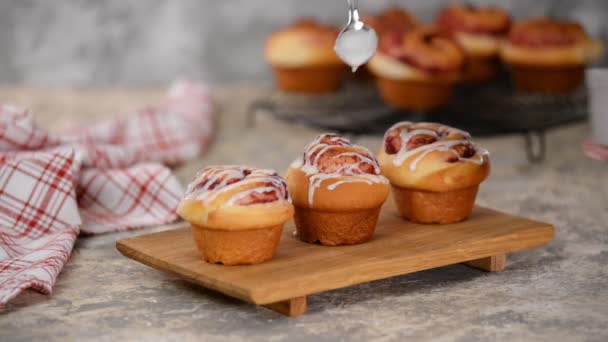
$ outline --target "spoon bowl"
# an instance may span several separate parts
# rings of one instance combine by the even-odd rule
[[[349,6],[349,19],[347,24],[339,34],[336,40],[334,49],[339,58],[351,67],[353,72],[360,66],[368,62],[374,54],[377,48],[378,42],[378,37],[374,29],[364,24],[359,17],[356,0],[348,0]]]

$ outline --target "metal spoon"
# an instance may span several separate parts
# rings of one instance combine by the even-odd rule
[[[355,72],[359,66],[366,63],[374,54],[377,48],[378,42],[378,38],[374,29],[364,24],[360,19],[358,11],[358,0],[347,0],[349,7],[349,18],[347,24],[339,34],[336,40],[334,49],[339,58],[352,67],[352,71]]]

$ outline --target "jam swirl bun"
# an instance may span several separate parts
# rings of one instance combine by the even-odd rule
[[[201,225],[226,229],[240,229],[246,225],[245,229],[253,229],[260,225],[264,226],[268,223],[252,222],[234,222],[227,227],[225,221],[217,219],[218,215],[223,216],[221,211],[239,211],[243,207],[268,204],[263,210],[273,210],[277,209],[282,212],[286,212],[285,208],[289,208],[291,200],[288,193],[285,181],[273,170],[251,168],[240,166],[211,166],[205,168],[198,173],[193,181],[188,185],[184,199],[178,209],[178,213],[186,220]]]
[[[427,26],[421,26],[408,31],[394,32],[386,36],[380,41],[379,52],[380,58],[375,60],[369,67],[379,75],[394,78],[413,78],[422,79],[442,76],[455,79],[464,63],[464,55],[459,46],[450,38],[433,27]]]
[[[490,36],[503,36],[508,32],[511,20],[509,15],[503,10],[494,6],[481,7],[469,5],[451,5],[442,9],[438,16],[437,23],[441,29],[451,33],[464,32],[475,34],[480,34]]]
[[[472,142],[468,133],[458,129],[435,123],[422,123],[400,122],[388,129],[384,137],[383,147],[378,156],[379,163],[383,173],[390,180],[398,207],[405,218],[413,221],[425,223],[447,223],[462,220],[470,214],[479,184],[488,176],[490,168],[488,151]]]
[[[380,14],[373,16],[366,16],[361,19],[365,24],[371,27],[375,30],[379,37],[381,37],[391,32],[400,31],[405,31],[411,29],[419,24],[418,20],[410,12],[398,7],[390,7]]]
[[[419,26],[405,32],[393,32],[381,37],[378,51],[368,64],[368,68],[376,77],[377,84],[383,99],[389,104],[399,109],[414,110],[429,110],[439,107],[447,102],[452,92],[453,86],[460,78],[465,61],[464,53],[457,43],[445,34],[430,26]]]
[[[364,147],[352,145],[349,140],[335,134],[322,134],[306,147],[303,156],[292,163],[286,177],[289,190],[293,197],[293,202],[296,209],[295,219],[299,237],[306,242],[318,242],[328,245],[334,245],[360,243],[368,240],[372,236],[380,209],[389,192],[388,180],[381,173],[380,168],[373,154]]]
[[[184,199],[180,202],[177,211],[180,216],[192,224],[194,237],[201,253],[208,262],[228,264],[252,264],[262,262],[271,258],[279,241],[283,224],[293,216],[293,208],[285,181],[274,171],[240,166],[210,166],[200,171],[192,182],[188,185]]]
[[[570,93],[579,88],[584,81],[585,66],[602,57],[603,47],[600,41],[592,39],[579,23],[542,18],[537,18],[515,23],[509,33],[508,38],[501,46],[500,54],[503,61],[511,66],[511,74],[517,88],[526,92],[539,93]]]
[[[499,8],[491,6],[485,7],[478,7],[471,5],[451,5],[442,9],[438,16],[437,24],[441,31],[448,33],[451,36],[460,44],[468,56],[477,58],[486,57],[497,57],[501,41],[508,33],[511,23],[510,17],[506,12]]]
[[[290,187],[297,191],[294,195],[294,205],[312,208],[319,208],[330,209],[342,206],[352,209],[351,204],[357,204],[361,207],[367,207],[372,204],[361,203],[367,199],[359,199],[353,203],[347,203],[346,199],[337,203],[329,203],[318,193],[333,192],[349,191],[347,184],[351,185],[355,184],[364,188],[379,186],[380,191],[383,187],[382,184],[388,184],[386,178],[382,175],[378,164],[374,156],[370,151],[363,147],[352,145],[349,140],[335,134],[321,134],[306,148],[302,158],[292,163],[287,178],[288,182],[292,179],[290,175],[304,176],[307,180],[306,188],[306,202],[300,189],[290,182]]]
[[[537,18],[526,21],[515,23],[509,33],[507,42],[502,46],[502,52],[503,58],[512,63],[527,64],[560,65],[581,65],[595,60],[601,56],[602,50],[601,43],[590,38],[581,25],[575,22],[559,21],[543,18]]]
[[[437,25],[441,31],[447,33],[461,46],[467,57],[465,68],[463,74],[463,80],[476,83],[488,81],[496,75],[499,66],[498,57],[501,43],[510,28],[511,20],[509,14],[499,8],[491,6],[485,7],[479,7],[471,5],[450,5],[441,10],[437,19]]]

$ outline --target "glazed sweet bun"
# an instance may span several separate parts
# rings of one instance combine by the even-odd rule
[[[501,47],[502,58],[509,63],[528,65],[559,66],[576,65],[583,65],[594,61],[602,55],[602,44],[598,41],[591,38],[579,23],[567,21],[560,21],[544,18],[537,18],[515,23],[509,33],[507,41]]]
[[[265,58],[271,65],[289,67],[327,66],[340,65],[344,64],[339,58],[334,51],[335,40],[338,34],[338,29],[332,26],[320,24],[310,19],[304,19],[287,28],[273,33],[267,40],[265,50]]]
[[[322,134],[306,147],[304,155],[292,163],[288,170],[286,178],[295,208],[295,220],[298,236],[301,240],[311,243],[320,243],[326,245],[338,245],[362,243],[369,240],[373,235],[381,208],[389,193],[388,180],[382,175],[374,155],[366,148],[352,144],[345,138],[332,134]]]
[[[256,229],[285,223],[293,215],[293,207],[284,181],[274,170],[261,169],[239,166],[210,166],[201,170],[187,188],[185,196],[178,206],[177,212],[183,219],[197,226],[203,226],[210,229],[229,230],[239,230]]]
[[[457,43],[444,33],[431,26],[419,26],[406,31],[388,33],[381,37],[378,50],[368,64],[368,68],[374,76],[381,96],[386,103],[396,108],[406,110],[433,110],[447,103],[453,91],[453,86],[461,77],[465,61],[464,53]]]
[[[387,181],[382,175],[374,155],[365,148],[351,144],[346,138],[331,134],[322,134],[306,148],[303,157],[298,159],[291,164],[286,178],[293,197],[293,202],[296,207],[305,207],[323,210],[346,210],[374,208],[383,203],[388,195]]]
[[[511,21],[509,14],[499,8],[491,6],[483,7],[478,7],[471,5],[451,5],[442,9],[438,16],[437,23],[438,27],[443,31],[449,34],[462,46],[464,50],[469,56],[485,57],[495,56],[498,54],[500,45],[502,39],[507,33],[510,27]]]
[[[433,27],[429,26],[419,26],[407,31],[390,33],[380,40],[378,52],[369,62],[369,68],[375,75],[392,79],[436,80],[456,81],[460,75],[460,71],[464,63],[464,55],[462,50],[452,39]]]
[[[240,265],[257,264],[271,259],[276,251],[281,236],[284,223],[292,218],[294,210],[284,181],[275,171],[241,166],[211,166],[200,171],[188,186],[185,196],[178,206],[177,212],[182,218],[191,223],[194,241],[201,255],[207,262],[228,265]]]
[[[389,128],[385,134],[383,147],[379,154],[378,159],[384,175],[390,180],[391,184],[401,187],[433,191],[451,191],[477,185],[483,181],[489,174],[489,156],[488,151],[472,143],[470,134],[458,129],[435,123],[424,123],[400,122]]]
[[[402,217],[413,222],[445,224],[464,220],[471,214],[480,183],[486,179],[490,170],[489,152],[473,143],[468,133],[458,129],[435,123],[423,123],[401,122],[390,127],[385,134],[383,147],[378,156],[379,163],[384,175],[390,180],[395,201]]]

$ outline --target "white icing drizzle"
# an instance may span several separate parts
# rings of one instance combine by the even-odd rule
[[[217,198],[220,194],[230,191],[248,184],[257,183],[261,184],[256,187],[243,189],[243,190],[232,195],[224,205],[224,207],[239,205],[236,202],[254,193],[268,193],[275,192],[277,199],[273,202],[292,201],[287,192],[286,184],[283,180],[275,171],[267,169],[259,169],[237,166],[210,166],[200,171],[192,182],[188,185],[185,198],[199,200],[206,204]],[[232,181],[233,183],[227,184]]]
[[[388,132],[394,129],[401,129],[400,133],[401,145],[400,149],[396,154],[393,160],[393,165],[397,167],[401,166],[408,158],[418,154],[410,163],[409,168],[410,171],[415,171],[419,162],[432,152],[439,151],[452,152],[459,161],[474,163],[480,165],[484,163],[486,157],[489,153],[487,150],[476,145],[470,140],[470,134],[457,128],[442,125],[438,126],[446,131],[447,135],[443,137],[436,130],[423,128],[414,129],[410,130],[410,126],[414,123],[407,121],[394,124],[384,135],[384,145],[385,151]],[[410,139],[417,135],[425,135],[434,137],[437,141],[408,150],[407,145]],[[458,145],[470,145],[475,149],[476,153],[469,158],[461,157],[459,153],[451,148]],[[462,139],[444,140],[440,139],[454,135],[460,135]],[[431,125],[434,123],[418,123],[417,126],[429,124]]]
[[[435,131],[426,129],[417,129],[410,131],[402,130],[400,133],[402,144],[400,151],[397,154],[393,162],[395,166],[399,166],[410,156],[403,152],[407,152],[407,143],[413,136],[418,135],[428,135],[432,136],[437,139],[439,138],[439,134]],[[416,152],[416,149],[412,150]]]
[[[349,140],[339,136],[333,136],[329,134],[322,134],[315,139],[305,150],[303,159],[298,159],[291,164],[291,168],[299,168],[309,176],[308,203],[311,208],[314,206],[314,199],[315,189],[320,187],[325,180],[337,180],[327,186],[328,190],[332,191],[342,184],[351,183],[364,183],[370,185],[377,183],[382,183],[387,184],[388,180],[380,174],[380,169],[377,162],[369,150],[360,146],[352,145]],[[351,156],[356,158],[357,162],[346,164],[341,167],[335,173],[323,173],[319,171],[318,163],[322,155],[338,147],[348,147],[359,151],[354,151],[342,152],[334,156],[333,159],[345,156]],[[370,164],[374,169],[374,174],[368,174],[361,171],[361,163]],[[325,139],[330,143],[321,143]],[[310,157],[315,154],[314,158]]]
[[[255,188],[246,190],[238,193],[234,195],[226,202],[226,206],[232,206],[238,201],[254,193],[260,193],[260,194],[273,192],[277,193],[277,196],[279,196],[278,189],[275,187],[270,187],[266,186],[268,187]]]

